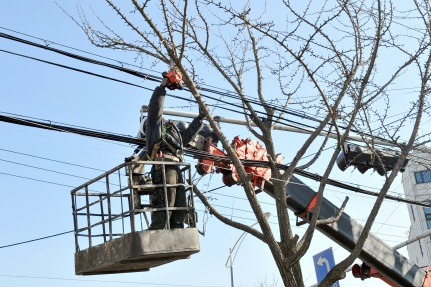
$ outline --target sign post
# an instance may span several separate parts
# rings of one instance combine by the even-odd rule
[[[331,269],[335,266],[335,262],[333,253],[332,248],[329,248],[313,256],[313,260],[315,268],[317,280],[318,284],[324,279]],[[338,281],[331,285],[331,287],[340,287],[340,285]]]

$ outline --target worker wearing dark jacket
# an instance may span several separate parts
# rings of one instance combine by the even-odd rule
[[[182,161],[183,147],[193,140],[203,126],[202,122],[204,115],[200,113],[185,130],[179,131],[175,125],[165,122],[162,117],[164,104],[166,93],[165,86],[172,88],[168,78],[164,78],[161,85],[155,88],[149,103],[145,134],[146,138],[147,154],[153,160],[159,160],[173,162],[178,162]],[[167,187],[168,207],[187,207],[185,190],[183,186]],[[171,184],[184,183],[178,165],[165,165],[166,183]],[[166,227],[166,211],[154,211],[151,216],[152,220],[149,230],[162,229]],[[169,220],[170,228],[183,228],[186,210],[176,210],[169,213],[170,217]],[[152,207],[155,208],[162,208],[166,206],[163,188],[156,188],[150,198]],[[152,167],[151,174],[153,184],[163,184],[162,169],[157,165]]]

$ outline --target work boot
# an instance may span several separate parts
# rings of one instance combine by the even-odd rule
[[[149,230],[155,230],[164,229],[166,224],[166,212],[164,211],[155,211],[157,212],[153,212],[151,216],[151,221],[152,221],[150,225]]]
[[[184,228],[184,223],[180,222],[176,222],[172,221],[170,223],[170,229],[177,229]]]

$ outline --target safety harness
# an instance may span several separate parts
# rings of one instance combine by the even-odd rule
[[[169,149],[173,154],[179,158],[180,162],[182,162],[183,145],[181,136],[179,136],[180,146],[180,148],[176,148],[170,143],[166,140],[166,135],[169,129],[173,129],[178,133],[176,134],[180,134],[178,129],[174,124],[170,122],[166,123],[162,122],[162,136],[160,141],[154,144],[151,154],[146,156],[150,159],[148,160],[154,161],[158,156],[159,150],[162,144],[163,143],[167,145]]]

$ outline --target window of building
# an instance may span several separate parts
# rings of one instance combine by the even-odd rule
[[[425,220],[426,220],[427,225],[428,229],[431,229],[431,208],[429,207],[424,207]]]
[[[423,183],[427,183],[431,182],[431,171],[427,170],[425,170],[423,171],[416,172],[414,173],[415,175],[416,183],[420,184]]]

